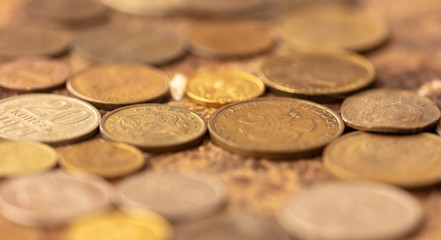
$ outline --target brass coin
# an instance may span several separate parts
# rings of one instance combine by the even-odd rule
[[[168,92],[168,78],[166,74],[158,69],[140,65],[118,64],[109,64],[88,69],[80,73],[67,81],[67,88],[70,93],[75,96],[91,103],[99,108],[108,109],[114,109],[126,105],[152,101],[156,101],[165,96]]]
[[[18,140],[37,141],[52,144],[62,144],[69,143],[87,138],[95,134],[101,119],[101,116],[97,109],[87,103],[77,99],[59,95],[51,94],[24,94],[16,96],[5,98],[0,101],[0,138],[12,140]]]
[[[423,219],[423,213],[421,205],[412,195],[400,189],[388,185],[376,183],[360,183],[332,182],[315,185],[296,194],[280,210],[277,217],[280,224],[286,231],[299,239],[311,240],[315,239],[338,240],[359,240],[400,239],[420,227]]]
[[[9,62],[5,63],[0,66],[0,86],[4,88],[16,91],[39,91],[53,88],[64,84],[70,73],[70,68],[63,62],[55,59],[39,58],[34,57],[30,58],[22,58]]]
[[[260,99],[249,100],[228,105],[216,111],[211,117],[209,121],[208,126],[211,137],[214,142],[222,147],[240,154],[258,157],[275,158],[288,158],[299,157],[307,155],[315,154],[329,142],[340,135],[344,129],[344,124],[338,115],[331,110],[321,105],[311,102],[303,100],[288,98],[258,98]]]
[[[107,178],[117,178],[131,173],[139,169],[144,166],[144,158],[142,152],[131,146],[122,143],[100,142],[94,141],[75,145],[66,150],[66,152],[60,160],[60,165],[66,170],[74,172],[81,172],[93,174]]]
[[[57,153],[54,149],[47,145],[35,142],[9,141],[0,141],[0,177],[12,177],[46,170],[56,165],[57,161]]]
[[[179,8],[181,4],[181,0],[151,0],[147,1],[143,0],[127,0],[123,1],[117,0],[101,0],[102,3],[109,7],[121,12],[138,15],[153,16],[163,16],[173,12]]]
[[[357,54],[341,53],[319,52],[305,52],[303,53],[294,53],[290,55],[277,57],[267,60],[261,67],[261,71],[262,79],[267,86],[274,91],[284,93],[289,95],[305,97],[314,96],[327,96],[341,94],[346,94],[365,87],[373,82],[375,73],[373,65],[365,58]]]
[[[396,89],[374,89],[359,93],[348,98],[342,103],[341,110],[341,114],[343,119],[348,126],[360,130],[379,132],[400,132],[405,133],[422,131],[436,125],[440,119],[441,113],[435,104],[429,100],[414,93],[408,91]]]
[[[204,138],[207,127],[205,121],[197,114],[187,109],[179,107],[162,104],[140,104],[119,108],[105,115],[102,120],[100,126],[100,130],[103,137],[110,140],[127,143],[151,152],[175,151],[193,146],[201,142]]]
[[[199,15],[224,15],[239,14],[253,10],[257,9],[266,3],[266,0],[243,0],[239,1],[233,0],[212,0],[208,1],[204,0],[183,0],[182,7],[185,11]]]
[[[43,231],[42,231],[38,229],[26,227],[13,223],[7,220],[0,216],[0,236],[5,236],[7,240],[40,240],[44,239],[43,236]]]
[[[217,71],[200,74],[190,79],[187,87],[186,94],[193,100],[208,106],[215,107],[219,107],[229,103],[248,99],[257,97],[263,94],[265,87],[261,80],[255,76],[246,72],[240,71],[225,70],[223,71]]]

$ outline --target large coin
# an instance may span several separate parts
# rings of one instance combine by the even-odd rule
[[[379,132],[418,132],[436,125],[441,116],[440,111],[434,103],[427,99],[409,91],[394,89],[374,89],[359,93],[348,98],[342,103],[341,110],[342,117],[346,124],[351,127],[360,130]]]
[[[114,141],[122,142],[136,146],[147,151],[156,152],[172,151],[190,147],[200,143],[204,138],[207,127],[205,121],[197,114],[187,109],[179,107],[162,104],[140,104],[120,108],[113,111],[104,116],[101,122],[100,127],[101,133],[104,138]]]
[[[50,144],[61,144],[68,143],[84,139],[93,135],[97,129],[101,119],[101,115],[94,107],[87,103],[77,99],[59,95],[51,94],[26,94],[7,98],[0,101],[0,138],[15,140],[23,140],[38,141]]]
[[[339,116],[331,110],[321,105],[311,102],[303,100],[287,98],[261,98],[259,99],[249,100],[228,105],[216,111],[211,117],[208,125],[211,137],[214,142],[227,149],[241,154],[259,157],[276,158],[288,158],[299,157],[316,153],[329,142],[340,135],[343,131],[344,125]]]
[[[376,183],[357,183],[335,182],[316,185],[299,192],[288,201],[278,214],[278,221],[285,230],[297,238],[308,240],[316,239],[337,240],[365,240],[398,239],[413,231],[420,226],[423,219],[422,209],[418,201],[408,193],[392,186]]]

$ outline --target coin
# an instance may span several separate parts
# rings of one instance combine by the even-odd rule
[[[243,0],[239,1],[231,0],[212,0],[208,1],[202,0],[183,0],[182,7],[185,11],[199,15],[222,15],[239,14],[257,9],[257,8],[261,7],[267,2],[264,0]]]
[[[64,62],[53,59],[31,57],[27,58],[22,58],[2,64],[0,67],[0,86],[4,88],[16,91],[39,91],[53,88],[64,84],[70,73],[70,69]]]
[[[126,105],[152,101],[156,101],[164,97],[168,92],[168,78],[166,74],[158,69],[140,65],[128,64],[106,64],[88,69],[69,79],[67,83],[67,88],[70,93],[75,96],[91,103],[99,108],[108,109],[114,109]]]
[[[77,177],[65,174],[59,171],[23,177],[9,180],[3,184],[0,190],[0,203],[2,207],[0,210],[3,216],[9,220],[23,225],[37,227],[56,227],[64,224],[76,217],[94,212],[105,210],[111,206],[114,195],[112,186],[108,183],[98,178],[87,177]]]
[[[225,203],[227,196],[226,187],[217,179],[209,175],[196,172],[191,173],[175,172],[146,172],[126,179],[117,184],[117,191],[119,192],[121,208],[137,208],[151,210],[161,215],[171,222],[175,222],[199,219],[213,213],[217,210]]]
[[[52,144],[62,144],[69,143],[87,138],[95,134],[101,119],[100,113],[92,106],[80,100],[64,96],[52,94],[25,94],[16,96],[5,98],[0,101],[0,138],[12,140],[20,140],[37,141]]]
[[[288,98],[259,98],[230,104],[216,111],[211,117],[209,121],[208,126],[211,138],[214,142],[224,148],[237,153],[250,156],[272,158],[289,158],[300,157],[317,153],[322,148],[333,139],[337,137],[343,132],[344,124],[338,115],[331,110],[321,105],[311,102],[303,100]]]
[[[300,192],[289,200],[280,210],[277,217],[280,224],[286,231],[299,239],[355,240],[390,239],[397,239],[406,235],[417,229],[421,225],[423,218],[423,211],[418,201],[410,194],[397,188],[387,185],[376,183],[359,183],[332,182],[315,185]]]
[[[240,71],[225,70],[223,71],[216,71],[200,74],[190,79],[186,92],[187,95],[193,100],[208,106],[215,107],[219,107],[232,102],[244,100],[257,97],[263,94],[265,87],[261,80],[255,76],[246,72]]]
[[[13,223],[7,220],[0,216],[0,236],[6,236],[8,240],[40,240],[44,239],[43,237],[43,233],[41,230],[33,228],[26,227],[16,224]]]
[[[142,152],[135,148],[126,144],[121,143],[101,142],[93,141],[95,142],[88,142],[75,145],[67,149],[60,161],[61,166],[68,171],[88,173],[98,175],[107,178],[117,178],[131,173],[139,169],[144,166],[144,158]]]
[[[405,90],[393,89],[373,89],[356,94],[344,100],[341,107],[341,114],[344,121],[348,126],[360,130],[379,132],[400,132],[404,133],[419,132],[434,126],[438,123],[441,113],[435,104],[429,100],[414,93]]]
[[[181,0],[151,0],[147,1],[143,0],[127,0],[123,1],[117,0],[101,0],[102,3],[109,7],[121,12],[138,15],[153,16],[158,16],[160,17],[171,13],[177,9],[181,4]]]
[[[105,138],[114,141],[127,143],[148,151],[153,152],[175,151],[193,146],[201,142],[204,138],[207,127],[205,121],[197,114],[187,109],[179,107],[162,104],[139,104],[120,108],[113,111],[105,115],[102,120],[100,126],[101,135]]]

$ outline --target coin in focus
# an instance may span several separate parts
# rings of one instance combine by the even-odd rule
[[[194,146],[201,142],[205,135],[207,128],[205,121],[197,114],[187,109],[179,107],[162,104],[139,104],[120,108],[113,111],[105,115],[102,120],[100,126],[101,133],[104,138],[110,140],[130,144],[147,151],[154,152],[175,151]]]
[[[324,146],[343,132],[344,128],[343,122],[338,115],[331,110],[321,105],[308,101],[298,99],[286,98],[259,98],[230,104],[216,111],[211,117],[209,121],[208,126],[211,138],[214,142],[224,148],[237,153],[250,156],[272,158],[276,159],[281,158],[292,158],[305,156],[314,154],[320,151]]]
[[[248,99],[257,97],[263,94],[265,87],[261,80],[255,76],[249,73],[241,71],[226,70],[222,71],[216,71],[200,74],[190,79],[187,87],[186,94],[193,100],[208,106],[219,107],[229,103]]]
[[[224,204],[227,199],[227,194],[225,185],[215,178],[209,175],[197,172],[192,173],[174,172],[146,172],[126,179],[117,184],[117,191],[119,192],[121,209],[128,208],[137,208],[150,210],[159,214],[172,222],[182,222],[188,220],[193,220],[204,217],[217,211]]]
[[[418,201],[410,194],[400,189],[388,185],[376,183],[362,183],[333,182],[315,185],[299,192],[290,199],[280,210],[277,217],[280,224],[287,232],[299,239],[311,240],[316,239],[338,240],[347,239],[356,240],[379,239],[400,239],[420,227],[423,219],[423,211]]]
[[[6,236],[8,240],[42,240],[44,235],[43,236],[43,231],[34,228],[26,227],[13,223],[7,220],[0,216],[0,236]]]
[[[434,126],[437,124],[441,116],[440,112],[436,105],[428,99],[409,91],[396,89],[372,89],[354,95],[344,100],[341,107],[341,114],[344,121],[349,127],[360,130],[376,132],[405,133],[419,132]]]
[[[130,64],[106,64],[88,69],[80,73],[68,80],[67,84],[67,88],[70,93],[75,96],[91,103],[99,108],[108,109],[114,109],[126,105],[145,102],[157,101],[164,97],[168,92],[168,78],[166,74],[158,69],[140,65]]]
[[[238,15],[255,10],[263,6],[268,1],[264,0],[243,0],[239,1],[233,0],[213,0],[209,1],[201,0],[182,0],[182,8],[186,11],[198,15]]]
[[[117,0],[101,0],[102,3],[109,7],[121,12],[138,15],[149,16],[159,16],[157,17],[165,16],[177,10],[180,6],[182,1],[180,0],[151,0],[147,1],[143,0],[127,0],[123,1]]]

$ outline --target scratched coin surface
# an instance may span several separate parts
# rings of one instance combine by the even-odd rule
[[[223,71],[217,71],[209,72],[197,75],[189,80],[186,93],[192,100],[205,105],[215,107],[219,107],[229,103],[248,99],[257,97],[263,94],[265,87],[262,81],[255,76],[249,73],[241,71],[225,70]]]
[[[64,84],[70,73],[70,69],[64,62],[54,59],[31,57],[26,58],[22,58],[2,64],[0,67],[0,86],[4,88],[16,91],[39,91],[56,87]]]
[[[0,210],[3,216],[9,220],[23,225],[37,227],[56,227],[62,225],[79,216],[105,210],[111,206],[114,196],[113,188],[110,184],[98,178],[86,177],[78,177],[66,174],[59,171],[23,177],[9,180],[3,184],[0,190],[0,203],[2,207]]]
[[[410,194],[400,189],[388,185],[376,183],[367,183],[330,182],[314,185],[299,192],[286,202],[279,212],[277,218],[282,227],[289,233],[299,239],[353,240],[392,239],[400,239],[420,227],[423,219],[423,212],[420,203]]]
[[[204,138],[207,128],[205,121],[197,114],[185,108],[161,104],[139,104],[120,108],[113,111],[104,116],[100,125],[100,130],[103,137],[112,141],[123,142],[138,147],[147,151],[156,152],[172,151],[190,147],[200,143]]]
[[[373,89],[356,94],[344,100],[341,107],[341,114],[343,119],[348,126],[360,130],[379,132],[419,132],[434,126],[438,123],[441,113],[435,104],[428,99],[420,96],[415,93],[404,90],[396,89]]]
[[[103,142],[94,141],[92,142],[81,143],[67,148],[62,156],[60,160],[60,165],[68,171],[93,174],[107,178],[116,178],[124,176],[138,170],[144,166],[144,158],[142,152],[134,147],[123,143]]]
[[[316,153],[329,142],[340,135],[343,132],[344,126],[343,122],[338,115],[331,110],[319,104],[304,100],[288,98],[260,98],[258,99],[248,100],[228,105],[216,111],[211,117],[209,121],[208,126],[211,138],[214,142],[224,148],[240,154],[258,157],[277,158],[291,158],[314,154]]]
[[[213,213],[217,210],[225,203],[227,196],[226,188],[223,183],[211,176],[200,172],[187,173],[179,172],[146,172],[126,179],[117,184],[116,188],[119,193],[119,198],[122,208],[139,208],[154,211],[172,222],[186,221],[185,220],[201,218]]]
[[[101,116],[97,109],[85,102],[74,98],[52,94],[25,94],[16,96],[5,98],[0,101],[0,138],[12,140],[20,140],[37,141],[52,144],[62,144],[74,142],[92,136],[96,131],[101,120]]]
[[[108,64],[90,68],[84,71],[67,81],[67,88],[70,93],[75,96],[91,103],[99,108],[108,109],[114,109],[126,105],[159,100],[168,93],[168,78],[165,73],[158,69],[140,65],[130,64]]]
[[[6,236],[8,240],[42,240],[44,235],[42,230],[33,228],[27,227],[13,223],[5,219],[1,216],[0,217],[0,236]]]

